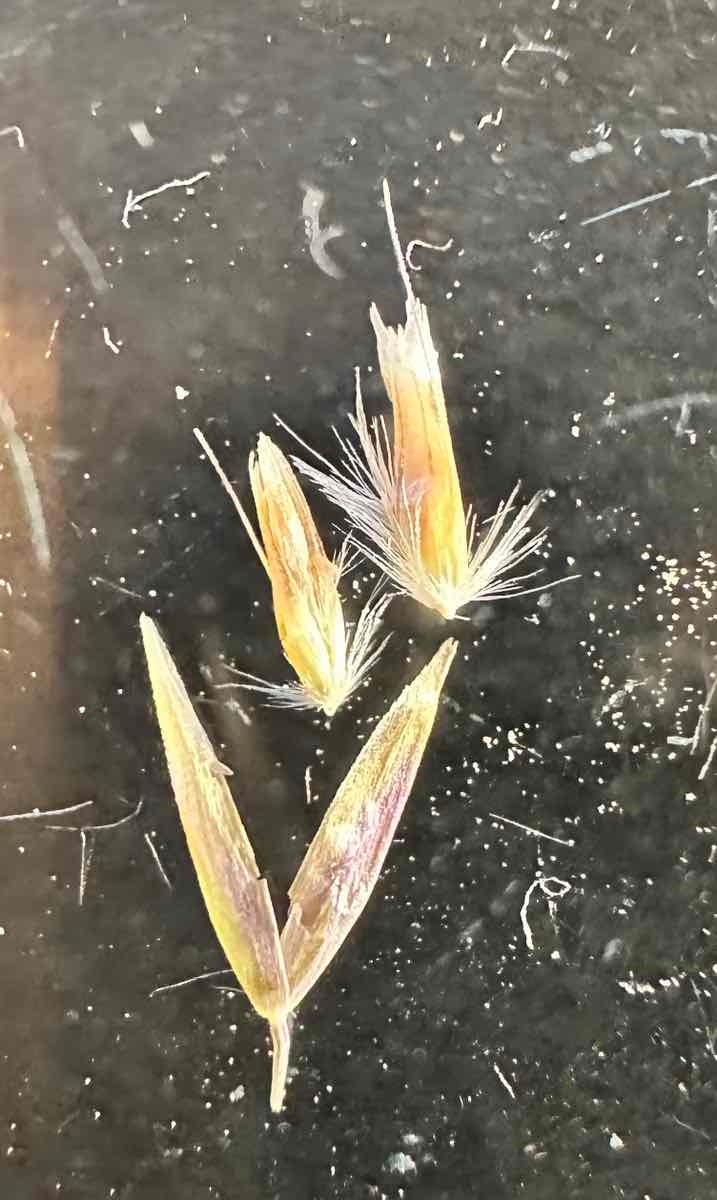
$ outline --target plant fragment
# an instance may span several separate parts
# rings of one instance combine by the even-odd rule
[[[449,620],[470,602],[526,593],[525,583],[538,572],[515,575],[515,568],[542,547],[547,531],[531,532],[530,523],[543,497],[541,492],[516,510],[518,484],[479,534],[476,513],[464,509],[437,354],[431,334],[427,310],[413,292],[394,219],[388,183],[384,180],[383,191],[389,229],[406,295],[406,323],[395,328],[385,326],[375,304],[370,309],[382,377],[393,408],[393,437],[389,434],[384,418],[367,420],[357,379],[355,415],[350,418],[359,444],[337,435],[343,455],[339,468],[320,458],[321,467],[296,459],[297,465],[348,515],[355,528],[354,543],[403,591]]]
[[[291,1038],[291,1014],[337,953],[367,903],[376,882],[410,791],[434,722],[443,683],[456,652],[457,642],[448,639],[382,718],[354,762],[329,807],[289,891],[291,909],[280,940],[267,882],[260,877],[254,853],[226,782],[227,768],[218,760],[206,732],[198,720],[176,668],[153,620],[143,614],[140,623],[154,699],[177,806],[209,917],[228,960],[255,1010],[269,1022],[273,1045],[271,1108],[278,1113],[283,1106]]]
[[[193,864],[212,926],[237,979],[258,1014],[269,1022],[274,1049],[271,1096],[271,1108],[279,1112],[283,1102],[290,1041],[288,982],[275,914],[266,881],[261,878],[250,842],[225,779],[230,772],[217,758],[211,742],[195,713],[174,662],[153,620],[143,613],[140,622],[153,696],[175,797]]]
[[[274,705],[322,709],[330,717],[357,688],[382,652],[387,639],[376,645],[376,633],[390,596],[373,594],[362,611],[353,631],[346,626],[338,584],[345,565],[344,552],[334,561],[327,556],[309,508],[295,474],[285,456],[267,435],[260,434],[256,450],[249,457],[249,472],[261,537],[257,535],[236,493],[200,430],[193,431],[229,494],[271,582],[275,620],[284,653],[300,682],[276,685],[243,674],[251,683],[244,685],[264,693]]]
[[[375,728],[344,779],[328,809],[289,890],[291,904],[281,940],[287,968],[292,1008],[302,1000],[334,957],[363,910],[373,890],[413,784],[435,717],[443,683],[457,650],[457,642],[447,639],[412,683],[407,686]]]

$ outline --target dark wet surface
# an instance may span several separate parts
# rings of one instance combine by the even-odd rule
[[[21,128],[0,138],[2,261],[0,387],[31,459],[47,527],[51,565],[31,537],[8,447],[0,476],[3,814],[94,802],[58,823],[126,823],[86,837],[93,852],[80,907],[81,836],[32,821],[0,824],[0,1108],[2,1196],[29,1197],[419,1198],[705,1200],[717,1191],[715,891],[717,828],[710,725],[690,744],[715,668],[715,330],[717,295],[717,11],[707,0],[419,5],[213,2],[56,4],[6,2],[0,22],[1,121]],[[261,567],[190,432],[201,424],[246,494],[245,455],[275,411],[326,452],[351,403],[353,364],[361,363],[371,411],[385,411],[366,308],[372,298],[396,321],[401,299],[379,199],[382,175],[390,176],[402,237],[455,242],[445,255],[422,250],[416,286],[431,311],[465,491],[487,515],[516,480],[552,490],[544,511],[552,529],[546,578],[579,570],[581,579],[548,593],[480,608],[454,629],[462,644],[426,759],[375,895],[353,935],[299,1012],[287,1106],[280,1120],[269,1116],[266,1029],[240,994],[214,990],[219,977],[149,999],[151,989],[224,966],[197,889],[166,775],[137,633],[139,611],[155,614],[220,751],[278,908],[304,850],[364,731],[437,645],[445,629],[407,600],[389,610],[393,639],[370,688],[331,724],[239,700],[250,724],[210,684],[226,680],[223,659],[274,679],[286,678]],[[326,193],[318,225],[344,228],[311,258],[302,213],[308,188]],[[122,224],[125,198],[209,170],[208,178],[151,197]],[[586,225],[586,219],[663,191],[670,195]],[[491,812],[574,844],[540,841]],[[303,772],[311,763],[315,801],[306,805]],[[174,890],[164,884],[145,836],[151,838]],[[315,502],[328,540],[334,516]]]

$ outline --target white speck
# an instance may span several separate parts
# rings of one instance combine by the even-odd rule
[[[245,1092],[244,1085],[240,1084],[229,1093],[229,1099],[231,1103],[235,1103],[244,1098]]]
[[[191,393],[187,389],[180,385],[175,385],[175,395],[177,400],[183,400],[189,397]]]
[[[623,1149],[625,1144],[618,1134],[613,1131],[610,1135],[609,1144],[611,1149],[615,1150],[619,1150]]]

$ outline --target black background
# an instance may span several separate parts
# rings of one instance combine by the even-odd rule
[[[33,463],[50,536],[51,568],[37,565],[8,449],[0,473],[2,814],[94,802],[58,823],[131,821],[98,835],[80,907],[80,835],[29,821],[0,823],[0,1176],[3,1196],[39,1198],[339,1198],[708,1200],[717,1190],[714,771],[698,778],[710,748],[667,741],[691,738],[715,664],[715,346],[717,182],[686,186],[717,172],[717,12],[709,0],[463,3],[179,1],[5,2],[0,20],[0,119],[23,130],[0,138],[0,381]],[[386,411],[366,309],[376,299],[386,320],[401,319],[401,297],[379,197],[382,175],[390,177],[402,239],[455,240],[445,255],[418,249],[416,287],[432,313],[465,495],[487,516],[520,476],[527,492],[548,487],[546,580],[578,570],[581,578],[547,593],[475,609],[449,630],[462,641],[426,758],[375,895],[349,942],[299,1011],[287,1108],[278,1120],[269,1114],[266,1030],[239,992],[216,990],[217,977],[150,998],[151,989],[224,966],[196,886],[167,779],[138,636],[139,611],[155,614],[217,745],[278,908],[321,814],[370,725],[445,636],[446,627],[405,599],[386,618],[395,635],[368,688],[331,722],[264,709],[243,693],[215,691],[229,662],[276,680],[289,677],[274,631],[267,580],[190,430],[201,424],[246,497],[246,454],[275,411],[327,454],[352,404],[352,365],[361,363],[370,411]],[[345,229],[325,247],[344,278],[324,275],[309,253],[301,206],[308,186],[327,194],[319,221]],[[538,886],[529,895],[530,953],[520,909],[539,871],[571,885],[552,912]],[[208,179],[152,197],[122,225],[124,198],[208,169]],[[98,260],[90,273],[57,225],[68,217]],[[337,515],[312,496],[327,543],[338,546]],[[664,190],[670,196],[587,225],[585,219]],[[575,845],[542,841],[489,815],[510,817]],[[174,890],[164,885],[143,835],[151,835]],[[367,595],[372,579],[360,569],[345,590]],[[155,143],[142,147],[128,126],[143,120]],[[305,767],[311,764],[314,801],[305,802]]]

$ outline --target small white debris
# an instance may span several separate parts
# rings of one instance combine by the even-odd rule
[[[210,172],[205,170],[185,179],[175,178],[155,188],[137,195],[130,188],[127,194],[121,220],[122,225],[126,228],[130,229],[129,214],[141,210],[143,202],[170,189],[182,187],[186,188],[189,195],[195,194],[193,188],[196,183],[210,176]]]
[[[103,325],[102,328],[104,344],[116,355],[119,354],[121,346],[112,340],[108,326]]]
[[[477,124],[478,131],[482,130],[485,126],[499,126],[502,120],[503,114],[503,108],[501,105],[495,113],[491,112],[484,114],[480,119]]]
[[[54,321],[50,334],[49,339],[45,353],[45,359],[49,359],[52,354],[55,340],[60,321],[59,318]]]
[[[18,125],[10,125],[0,130],[0,137],[11,135],[15,135],[17,140],[18,148],[25,149],[25,141],[23,133],[21,129]]]
[[[616,1150],[623,1150],[625,1143],[617,1133],[612,1132],[610,1133],[609,1144],[611,1149]]]
[[[550,917],[554,924],[557,904],[557,900],[561,898],[573,889],[569,882],[552,876],[544,877],[539,875],[530,885],[525,893],[520,912],[520,918],[527,948],[530,952],[534,950],[534,941],[527,914],[531,896],[534,890],[539,887],[547,900]]]
[[[38,564],[42,570],[48,570],[51,563],[51,554],[46,523],[40,495],[31,461],[24,440],[17,431],[15,415],[9,401],[0,390],[0,429],[4,434],[30,527],[31,539]]]
[[[516,1095],[512,1086],[497,1064],[493,1063],[493,1069],[498,1078],[508,1093],[515,1102],[516,1099]]]
[[[703,131],[681,128],[670,127],[661,129],[660,133],[663,138],[676,142],[679,145],[684,145],[688,140],[693,139],[697,141],[703,153],[709,154],[709,142],[708,135]]]
[[[229,1101],[233,1104],[244,1098],[245,1092],[244,1085],[240,1084],[229,1093]]]
[[[417,1174],[417,1167],[415,1161],[411,1156],[403,1152],[397,1152],[389,1156],[386,1163],[386,1168],[390,1171],[397,1174]]]
[[[570,152],[569,157],[570,161],[574,163],[580,164],[601,156],[611,153],[613,148],[611,144],[605,140],[601,140],[592,146],[588,146],[577,149]]]
[[[175,395],[177,400],[183,400],[189,397],[191,393],[187,389],[180,385],[175,385]]]
[[[641,982],[633,979],[618,981],[618,986],[630,995],[654,995],[656,990],[649,982]]]
[[[621,938],[615,937],[608,941],[603,951],[602,957],[602,961],[607,964],[613,961],[621,956],[624,948],[624,943]]]
[[[420,272],[423,267],[414,263],[412,257],[415,248],[419,247],[440,252],[446,252],[453,246],[453,238],[449,237],[444,244],[434,244],[419,238],[413,239],[409,242],[404,255],[406,263],[410,269],[416,272]]]
[[[323,273],[336,279],[342,279],[345,273],[331,258],[326,249],[327,242],[343,235],[345,231],[342,225],[330,225],[325,228],[320,227],[320,212],[326,200],[326,194],[320,189],[309,183],[301,182],[300,186],[304,192],[302,207],[302,217],[310,256]]]
[[[140,146],[144,148],[148,148],[154,145],[155,140],[144,121],[129,122],[129,129],[132,134]]]
[[[109,289],[109,284],[104,275],[97,257],[85,240],[76,224],[68,214],[62,212],[57,221],[58,230],[69,248],[75,255],[83,267],[94,290],[97,294],[105,294]]]

